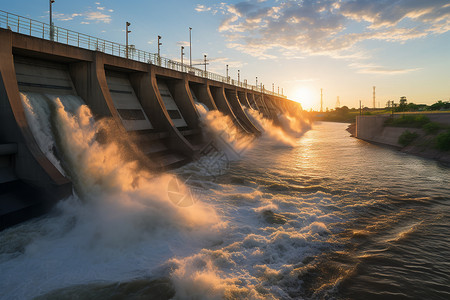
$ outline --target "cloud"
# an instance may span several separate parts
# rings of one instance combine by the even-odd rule
[[[112,19],[111,16],[97,11],[93,12],[88,12],[84,14],[85,19],[90,21],[94,21],[97,23],[101,22],[106,23],[110,23]]]
[[[198,12],[202,12],[209,11],[213,8],[209,7],[206,7],[205,5],[196,4],[198,5],[195,8],[195,10]]]
[[[301,57],[305,55],[326,55],[336,57],[342,56],[346,52],[353,50],[358,43],[368,40],[377,40],[402,43],[407,41],[426,37],[433,34],[440,34],[450,31],[450,5],[442,0],[336,0],[308,0],[298,1],[294,0],[274,1],[248,0],[234,4],[222,3],[207,9],[220,11],[224,17],[218,29],[225,37],[230,47],[260,58],[272,57],[275,50],[281,54]],[[206,7],[196,6],[203,11]]]
[[[60,13],[53,13],[53,17],[55,20],[62,21],[68,21],[72,20],[76,17],[81,16],[81,14],[73,13],[75,14],[69,14],[71,15]]]
[[[180,46],[188,47],[189,46],[189,42],[187,41],[179,41],[176,43],[179,47]]]
[[[58,12],[53,13],[53,16],[55,20],[62,21],[70,21],[77,17],[85,19],[80,23],[83,24],[90,24],[89,20],[90,21],[94,21],[96,23],[109,23],[113,20],[112,19],[111,15],[101,12],[105,10],[105,7],[98,7],[97,6],[96,11],[90,11],[82,13],[75,13],[71,14],[57,13]],[[107,10],[109,12],[113,12],[112,8]],[[98,5],[101,3],[95,3]]]
[[[397,69],[389,68],[372,64],[364,64],[354,63],[349,66],[358,69],[357,73],[364,74],[373,74],[388,75],[392,75],[405,74],[422,70],[422,68],[413,68]]]

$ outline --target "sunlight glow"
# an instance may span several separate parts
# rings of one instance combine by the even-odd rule
[[[313,92],[311,88],[302,86],[296,89],[293,96],[293,100],[297,101],[297,102],[301,103],[303,109],[308,110],[311,108],[315,108],[317,105],[316,95]]]

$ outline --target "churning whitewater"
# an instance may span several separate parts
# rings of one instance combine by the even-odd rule
[[[2,299],[111,299],[355,299],[384,297],[445,299],[448,292],[450,246],[449,231],[450,210],[448,205],[450,181],[448,168],[421,158],[410,156],[351,138],[345,130],[346,124],[319,123],[311,130],[306,122],[294,116],[279,116],[279,124],[272,124],[255,111],[247,110],[247,115],[265,133],[257,140],[241,134],[230,119],[201,105],[197,105],[206,134],[217,143],[225,154],[233,153],[223,173],[205,172],[205,163],[194,162],[170,173],[153,173],[142,167],[147,158],[128,154],[134,150],[108,120],[95,120],[82,99],[74,96],[60,96],[23,93],[22,97],[28,121],[36,129],[34,135],[42,151],[74,184],[73,195],[59,203],[50,214],[0,232],[0,288]],[[174,192],[191,197],[190,205],[177,205],[169,195]]]
[[[180,170],[178,174],[152,174],[136,161],[128,160],[126,148],[117,137],[114,141],[100,142],[99,132],[110,131],[112,126],[107,120],[95,121],[89,109],[79,97],[68,95],[57,96],[32,93],[21,93],[27,119],[33,129],[33,133],[42,151],[62,173],[67,175],[74,184],[74,195],[60,203],[51,214],[7,230],[1,234],[0,263],[2,270],[8,270],[8,276],[1,281],[0,288],[7,298],[28,298],[55,293],[66,288],[92,284],[104,284],[145,279],[150,281],[163,279],[167,281],[167,292],[176,298],[239,296],[258,297],[259,293],[254,290],[258,280],[255,275],[242,273],[233,268],[247,256],[252,255],[244,245],[242,254],[235,257],[229,253],[229,248],[220,249],[217,245],[235,246],[239,243],[258,243],[259,238],[252,234],[245,238],[241,236],[241,228],[223,214],[227,207],[224,202],[228,194],[242,194],[243,200],[259,201],[261,194],[256,187],[233,187],[212,182],[195,180],[196,171],[195,163]],[[209,111],[203,106],[197,104],[204,123],[224,151],[243,154],[243,150],[250,149],[254,141],[239,132],[230,118],[217,111]],[[177,206],[168,198],[168,186],[176,176],[180,176],[177,182],[182,182],[188,172],[190,182],[202,187],[194,193],[195,205],[184,207]],[[180,184],[178,192],[192,194],[186,185]],[[253,208],[258,214],[266,210],[265,205]]]

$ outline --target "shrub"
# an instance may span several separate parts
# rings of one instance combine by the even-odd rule
[[[421,115],[402,115],[401,117],[397,118],[391,118],[386,121],[385,125],[391,126],[402,127],[407,127],[420,128],[431,121],[429,119],[427,116]]]
[[[447,151],[450,150],[450,130],[447,131],[442,133],[440,133],[436,138],[437,144],[437,148],[443,151]]]
[[[430,122],[422,126],[422,129],[428,134],[433,134],[437,132],[440,128],[440,125],[438,123],[434,122]]]
[[[398,141],[402,146],[406,146],[408,145],[419,136],[417,133],[406,130],[399,136]]]

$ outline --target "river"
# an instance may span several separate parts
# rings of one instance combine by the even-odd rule
[[[171,179],[164,178],[137,191],[125,185],[118,190],[116,172],[101,174],[102,180],[108,182],[108,192],[85,188],[84,196],[73,196],[61,202],[51,214],[0,232],[0,290],[2,299],[95,299],[224,299],[450,299],[450,169],[434,161],[412,156],[350,137],[345,130],[347,124],[315,123],[312,129],[295,139],[295,145],[285,145],[268,136],[262,137],[239,159],[232,161],[224,173],[212,177],[204,174],[198,164],[193,163],[170,173],[192,185],[193,205],[172,209],[161,200],[170,192]]]

